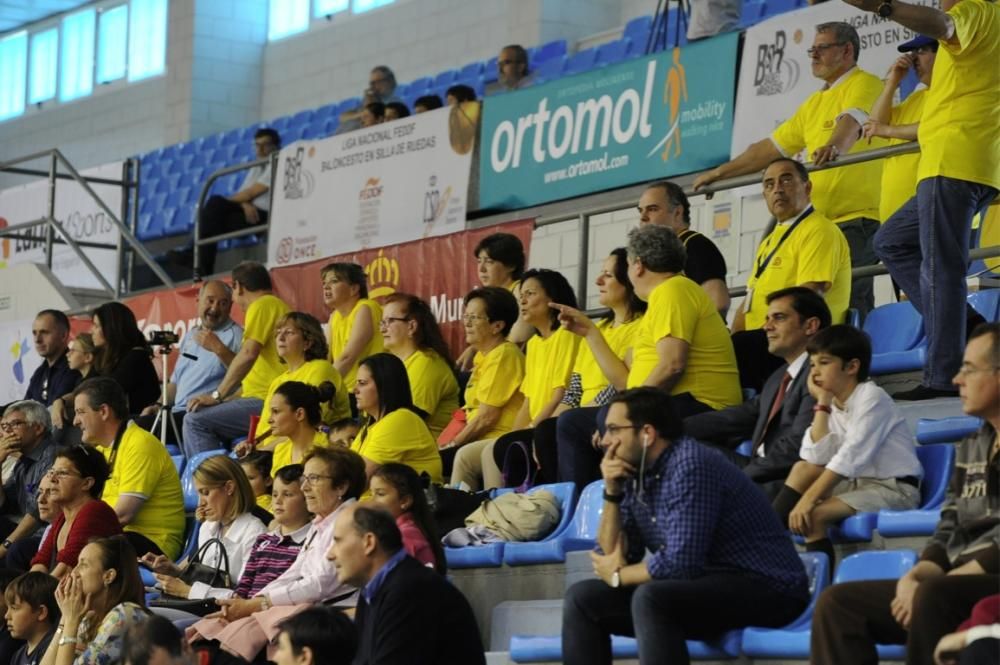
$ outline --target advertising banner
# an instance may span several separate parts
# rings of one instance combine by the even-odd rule
[[[270,219],[268,266],[273,267],[307,262],[322,257],[451,233],[465,228],[469,174],[480,108],[478,103],[467,103],[459,107],[448,107],[316,141],[298,141],[281,150]]]
[[[810,58],[807,51],[812,45],[818,24],[837,21],[849,22],[858,32],[861,44],[859,67],[883,79],[893,62],[900,56],[897,47],[915,36],[913,32],[899,24],[841,2],[826,2],[782,14],[747,29],[744,40],[732,140],[732,156],[738,155],[751,144],[769,136],[777,126],[793,114],[809,95],[821,88],[825,83],[812,75]],[[917,4],[937,6],[937,2],[917,0]],[[913,78],[904,88],[910,90],[916,82]]]
[[[731,140],[738,33],[725,35],[508,94],[492,97],[485,102],[480,163],[480,208],[515,209],[711,167],[727,159]]]
[[[35,350],[32,335],[33,320],[0,323],[0,347],[4,351],[0,356],[0,404],[6,404],[23,398],[31,376],[42,361]]]
[[[60,221],[74,240],[117,245],[120,233],[94,199],[73,180],[56,180],[55,218]],[[36,180],[25,185],[0,190],[0,228],[40,219],[47,215],[49,184],[47,180]],[[1,238],[0,243],[0,270],[8,266],[26,262],[45,263],[46,226],[41,225],[18,232],[19,238]],[[65,286],[90,289],[101,288],[100,283],[69,246],[64,244],[54,244],[52,271]],[[112,285],[117,275],[116,253],[115,249],[83,248],[84,252]],[[91,183],[91,187],[115,215],[120,215],[122,190],[120,186]],[[115,179],[122,179],[122,163],[117,162],[81,171],[81,175]]]
[[[295,310],[314,314],[325,326],[330,314],[323,302],[320,269],[330,262],[353,262],[363,266],[368,276],[369,295],[378,300],[398,291],[414,294],[429,302],[452,350],[457,353],[464,349],[464,335],[461,324],[462,297],[479,283],[476,263],[471,252],[482,238],[497,231],[517,235],[528,253],[534,221],[526,220],[397,245],[333,256],[301,265],[271,269],[274,292]],[[151,330],[170,329],[182,337],[200,322],[197,306],[198,284],[146,293],[126,301],[146,337]],[[231,318],[243,323],[243,312],[234,305]],[[26,327],[30,347],[30,321]],[[176,349],[168,364],[172,369]]]

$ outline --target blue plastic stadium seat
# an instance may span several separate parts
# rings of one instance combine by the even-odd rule
[[[484,80],[488,83],[492,83],[498,80],[498,57],[492,57],[487,61],[483,72]],[[531,71],[535,70],[531,67]]]
[[[977,431],[982,427],[983,420],[974,416],[957,416],[948,418],[932,419],[922,418],[918,420],[916,436],[917,440],[920,444],[948,443],[956,442],[968,435]]]
[[[629,38],[622,38],[622,39],[600,45],[597,49],[595,62],[596,66],[605,66],[617,63],[625,59],[630,43]]]
[[[515,542],[507,543],[504,549],[504,563],[513,566],[565,561],[566,552],[593,548],[596,542],[596,532],[603,503],[602,490],[602,481],[595,481],[586,487],[578,503],[574,506],[576,497],[575,487],[574,483],[559,483],[540,486],[534,489],[549,489],[560,499],[561,507],[560,522],[552,532],[540,541],[532,542]]]
[[[915,565],[917,557],[913,550],[904,549],[880,551],[872,550],[856,553],[845,557],[838,566],[834,579],[834,584],[856,581],[871,580],[897,579],[907,572]]]
[[[220,135],[219,145],[222,146],[231,145],[235,145],[240,141],[241,129],[237,128],[237,129],[228,130]]]
[[[561,662],[562,658],[561,635],[553,636],[515,636],[510,639],[510,659],[516,663],[546,662],[551,661]],[[708,642],[688,640],[687,645],[691,660],[725,660],[738,658],[740,653],[743,630],[734,630],[726,633],[716,641]],[[638,657],[637,643],[634,638],[619,636],[611,636],[612,656],[616,659],[634,659]]]
[[[198,502],[198,493],[194,486],[194,481],[193,476],[195,471],[204,460],[210,457],[227,454],[226,449],[214,449],[216,450],[205,451],[194,455],[187,463],[181,475],[181,479],[182,491],[184,499],[184,507],[186,512],[192,512],[197,508]]]
[[[765,10],[765,3],[761,0],[745,0],[742,4],[740,25],[745,28],[756,24],[763,18]]]
[[[182,454],[180,455],[171,455],[171,458],[178,473],[179,476],[183,471],[186,459]]]
[[[484,74],[485,62],[481,61],[477,61],[466,65],[459,70],[458,77],[459,80],[475,79],[480,77]]]
[[[1000,288],[993,288],[970,293],[968,296],[968,303],[975,309],[989,322],[995,322],[1000,321]]]
[[[566,75],[573,75],[588,71],[595,66],[597,50],[592,48],[579,51],[568,58],[565,69]]]
[[[453,69],[448,70],[445,70],[437,74],[433,79],[433,87],[449,87],[458,79],[458,71]]]
[[[515,543],[491,543],[480,546],[473,546],[458,548],[446,547],[445,551],[448,567],[453,569],[483,567],[500,567],[504,559],[504,549]],[[575,490],[572,483],[558,483],[554,484],[536,486],[528,491],[529,494],[542,489],[549,490],[560,499],[561,509],[560,521],[549,537],[553,537],[565,530],[571,518],[575,497]],[[507,490],[495,491],[491,496],[507,493],[513,490]],[[530,543],[520,543],[526,545]]]
[[[801,5],[798,0],[766,0],[765,5],[765,17],[771,17],[799,8]]]
[[[171,211],[169,208],[165,211],[164,226],[164,236],[183,235],[189,233],[193,227],[193,206],[190,204],[182,204]]]
[[[409,94],[426,94],[426,91],[433,86],[433,80],[429,77],[422,77],[409,82]]]
[[[880,306],[869,312],[864,322],[864,331],[868,333],[872,342],[872,350],[871,375],[877,375],[921,369],[925,364],[927,352],[927,342],[924,334],[922,319],[910,302],[900,302]]]
[[[566,59],[563,57],[559,58],[554,58],[545,62],[535,70],[535,76],[536,82],[543,83],[561,78],[566,67]]]
[[[144,242],[155,240],[161,238],[163,234],[162,216],[157,212],[140,212],[138,219],[138,225],[136,231],[137,238]]]
[[[313,109],[308,109],[299,112],[292,116],[291,123],[294,126],[304,126],[309,124],[315,112]]]
[[[144,213],[155,213],[162,209],[166,196],[165,194],[147,194],[142,196],[140,202],[140,215]]]
[[[623,36],[631,40],[633,44],[638,44],[640,49],[644,49],[648,39],[652,26],[652,18],[649,16],[642,16],[631,20],[626,25],[623,32]]]
[[[185,529],[185,544],[180,555],[174,563],[178,563],[183,560],[188,559],[196,553],[198,544],[199,523],[189,515],[186,520]],[[140,576],[144,585],[152,587],[157,583],[152,571],[144,566],[139,566]]]
[[[536,48],[530,61],[538,65],[554,58],[558,58],[567,54],[567,43],[565,39],[560,39],[549,42]]]
[[[848,308],[846,315],[846,324],[851,326],[855,328],[861,329],[861,318],[860,311],[855,308]]]
[[[917,452],[924,470],[924,477],[921,487],[921,503],[917,509],[904,511],[880,510],[877,525],[880,535],[885,538],[926,536],[932,534],[940,518],[940,511],[954,464],[955,446],[951,444],[932,444],[919,447]]]
[[[750,457],[753,451],[753,441],[749,439],[740,443],[735,452],[746,457]]]
[[[190,141],[178,144],[178,155],[193,155],[197,150],[197,140],[193,141]]]

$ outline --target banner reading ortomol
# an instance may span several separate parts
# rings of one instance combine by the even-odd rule
[[[270,219],[268,263],[271,267],[307,262],[322,257],[461,231],[465,224],[469,174],[479,114],[479,103],[468,103],[458,107],[450,107],[316,141],[298,141],[281,150]]]
[[[731,138],[738,34],[729,34],[486,100],[484,108],[481,155],[480,208],[513,209],[707,168],[728,159]]]
[[[769,136],[778,125],[791,116],[807,97],[824,86],[823,81],[813,76],[807,49],[812,46],[817,24],[839,21],[847,22],[857,29],[861,45],[859,67],[881,78],[885,76],[891,64],[901,55],[896,48],[916,35],[899,24],[841,2],[826,2],[779,15],[750,28],[745,33],[733,132],[732,155],[738,155],[751,144]],[[916,4],[935,5],[939,3],[915,0]]]

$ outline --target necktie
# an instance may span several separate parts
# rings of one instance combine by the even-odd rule
[[[755,443],[753,451],[755,455],[763,443],[766,435],[773,421],[782,407],[788,386],[792,380],[792,376],[787,372],[785,372],[771,407],[767,420],[759,438]]]

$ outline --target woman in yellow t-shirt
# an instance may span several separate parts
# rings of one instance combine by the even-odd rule
[[[577,307],[576,298],[572,288],[562,274],[552,270],[539,269],[526,272],[522,282],[520,305],[521,319],[535,328],[536,334],[528,340],[525,364],[525,375],[520,387],[524,400],[512,424],[512,431],[499,439],[511,442],[508,448],[516,441],[524,442],[530,450],[534,427],[552,416],[563,397],[567,388],[581,338],[560,326],[557,310],[550,306],[554,303]],[[494,461],[494,441],[488,441],[478,446],[466,446],[456,456],[451,478],[452,484],[464,483],[474,489],[480,487],[480,477],[486,487],[503,487],[502,466]],[[522,466],[526,475],[531,460],[526,460]],[[515,484],[520,484],[523,474],[518,473]]]
[[[455,456],[462,446],[470,445],[481,446],[510,430],[523,400],[520,388],[524,375],[524,355],[518,347],[508,340],[508,334],[520,315],[518,303],[508,290],[498,287],[483,287],[472,290],[465,296],[463,320],[467,342],[475,352],[472,374],[465,388],[465,426],[449,440],[439,440],[445,473],[450,476]]]
[[[271,477],[275,477],[280,468],[292,464],[300,464],[315,447],[328,447],[326,436],[319,428],[321,421],[321,409],[320,405],[329,394],[329,383],[318,388],[298,381],[289,381],[279,385],[271,398],[267,423],[274,436],[282,440],[274,448],[271,466]]]
[[[458,385],[452,366],[450,353],[432,311],[427,303],[413,295],[398,293],[389,296],[385,302],[380,328],[385,348],[404,362],[408,376],[414,405],[428,414],[427,424],[435,440],[450,421],[453,413],[458,409]]]
[[[324,302],[331,311],[330,328],[329,359],[343,378],[348,391],[353,391],[359,362],[364,358],[383,350],[382,339],[378,332],[378,326],[382,317],[381,306],[376,302],[368,298],[367,279],[362,266],[352,263],[330,263],[321,269]],[[357,407],[351,403],[352,414],[357,415]]]
[[[634,344],[647,304],[638,297],[628,275],[627,253],[625,248],[616,248],[606,259],[595,281],[598,288],[600,305],[607,308],[607,313],[595,323],[583,312],[565,305],[558,305],[561,327],[583,338],[586,344],[581,344],[566,393],[551,417],[538,425],[533,436],[535,457],[539,467],[535,483],[556,482],[558,460],[556,435],[557,421],[564,413],[590,410],[595,413],[620,391],[625,389]],[[494,457],[498,464],[502,464],[505,447],[509,445],[502,437],[494,448]]]
[[[442,466],[436,443],[425,422],[425,414],[413,405],[408,376],[403,362],[392,353],[379,353],[364,359],[359,366],[355,390],[355,395],[359,411],[364,417],[362,428],[350,448],[364,458],[368,478],[384,464],[396,462],[408,465],[418,473],[427,472],[433,482],[442,482]]]

